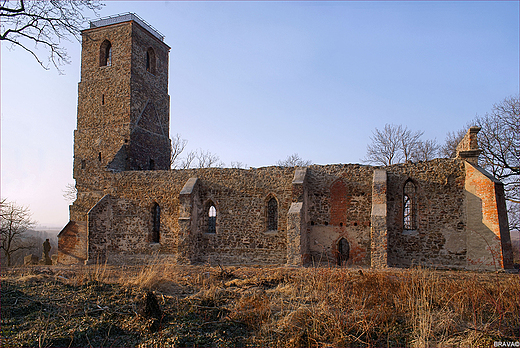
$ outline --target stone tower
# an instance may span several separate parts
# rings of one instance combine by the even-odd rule
[[[128,13],[91,22],[90,28],[82,31],[82,45],[81,78],[78,89],[78,104],[77,127],[74,134],[74,166],[73,170],[79,200],[71,210],[71,220],[81,221],[85,217],[73,216],[74,208],[78,208],[82,214],[86,213],[79,205],[92,207],[93,200],[99,199],[108,184],[106,172],[132,170],[167,170],[170,166],[168,71],[168,56],[170,47],[163,42],[163,36],[156,30],[136,15]],[[92,196],[87,201],[82,204],[82,195]]]

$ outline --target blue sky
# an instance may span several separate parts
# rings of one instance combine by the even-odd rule
[[[165,35],[165,42],[171,47],[169,91],[171,100],[171,135],[179,133],[189,141],[187,150],[203,149],[216,153],[227,166],[234,160],[255,167],[271,165],[295,152],[316,164],[339,163],[361,163],[373,130],[388,123],[403,124],[414,130],[424,130],[424,139],[444,140],[447,132],[460,129],[477,114],[484,114],[497,102],[519,92],[519,1],[437,2],[393,1],[377,2],[270,2],[111,1],[98,13],[101,17],[126,12],[135,12]],[[1,196],[30,207],[34,219],[43,225],[64,226],[68,220],[68,204],[62,196],[66,185],[72,182],[73,131],[76,125],[77,89],[80,73],[80,43],[73,41],[65,43],[73,63],[63,67],[64,75],[42,69],[30,55],[20,49],[10,50],[2,42],[1,59]]]

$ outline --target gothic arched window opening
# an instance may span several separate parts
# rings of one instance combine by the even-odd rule
[[[112,56],[112,47],[110,41],[106,40],[101,44],[100,51],[100,66],[111,66]]]
[[[155,76],[156,70],[156,59],[154,50],[151,47],[147,50],[146,55],[146,70],[152,74],[154,74]]]
[[[410,179],[405,184],[403,190],[403,230],[416,230],[416,204],[417,206],[416,197],[416,188],[414,184]]]
[[[159,243],[160,237],[160,206],[156,203],[154,203],[152,210],[152,218],[153,224],[152,228],[151,241],[153,243]]]
[[[207,233],[216,233],[216,222],[217,214],[216,207],[212,204],[210,204],[208,211],[208,224]]]
[[[278,204],[275,198],[273,197],[271,198],[270,198],[267,204],[267,230],[270,231],[276,231],[278,228]]]

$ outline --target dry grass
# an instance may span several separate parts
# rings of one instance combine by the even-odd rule
[[[66,324],[71,346],[245,346],[300,347],[306,346],[443,347],[492,346],[494,341],[519,341],[519,275],[488,273],[438,271],[423,269],[358,270],[341,268],[222,267],[165,265],[155,260],[142,267],[85,266],[76,268],[54,268],[13,269],[2,275],[2,290],[7,287],[9,296],[2,296],[2,340],[13,346],[47,346],[68,340],[51,329],[60,316],[67,322],[81,322],[74,325]],[[63,291],[63,302],[49,302],[48,312],[26,317],[31,305],[25,302],[25,318],[47,336],[38,335],[38,339],[16,320],[16,297],[34,296],[50,287],[55,292]],[[159,333],[149,333],[143,320],[135,312],[135,303],[147,290],[154,290],[164,313]],[[90,309],[78,315],[78,307]],[[100,336],[104,338],[92,343],[93,336]],[[45,298],[39,298],[38,303],[45,303]],[[96,320],[92,320],[92,312],[97,314]]]

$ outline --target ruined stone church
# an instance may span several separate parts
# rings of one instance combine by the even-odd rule
[[[212,264],[313,265],[322,264],[379,268],[421,266],[461,269],[500,269],[513,267],[503,185],[478,165],[477,127],[471,128],[457,148],[457,158],[399,164],[383,167],[354,164],[315,165],[292,168],[275,166],[245,169],[218,168],[170,170],[168,70],[169,47],[157,30],[134,14],[124,14],[91,22],[90,28],[82,31],[81,79],[78,88],[77,128],[74,133],[74,155],[73,170],[78,197],[70,207],[70,221],[59,234],[58,262],[64,264],[103,262],[133,264],[145,263],[153,256],[161,261],[183,264],[207,263]]]

